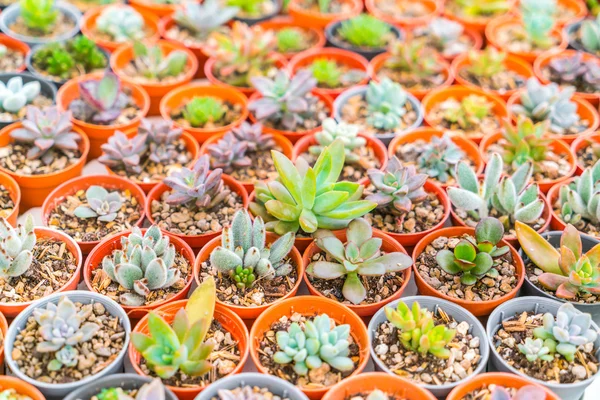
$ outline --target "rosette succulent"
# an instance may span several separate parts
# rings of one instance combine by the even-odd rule
[[[543,13],[536,12],[536,13],[522,13],[523,27],[524,27],[527,39],[534,48],[544,50],[551,48],[553,44],[552,35],[552,30],[555,24],[554,16]]]
[[[407,112],[405,105],[408,98],[407,94],[399,84],[392,82],[389,78],[385,77],[379,83],[375,81],[371,81],[368,86],[365,98],[368,106],[368,114],[367,123],[371,126],[381,130],[393,130],[399,127],[403,117]]]
[[[183,111],[183,115],[186,121],[193,127],[203,127],[209,123],[219,123],[225,115],[227,109],[221,100],[217,98],[209,96],[197,96],[187,103]]]
[[[120,43],[124,43],[128,41],[139,40],[145,38],[145,22],[143,16],[133,8],[129,6],[119,5],[105,7],[96,20],[96,28],[97,30],[110,36],[114,42]]]
[[[215,143],[210,144],[207,148],[207,150],[211,157],[211,165],[215,168],[224,168],[231,167],[238,168],[250,166],[252,162],[250,158],[246,156],[246,154],[248,147],[245,142],[237,140],[233,133],[227,132],[224,136]]]
[[[28,214],[24,225],[19,225],[14,229],[4,218],[0,218],[0,277],[6,279],[23,275],[29,268],[33,260],[33,255],[32,251],[36,242],[33,217]]]
[[[536,362],[537,360],[546,361],[552,361],[554,357],[555,344],[551,341],[545,341],[539,338],[535,339],[530,338],[526,338],[523,344],[518,344],[518,348],[521,353],[525,355],[526,359],[530,362]]]
[[[182,50],[174,50],[165,55],[162,49],[159,45],[148,46],[142,42],[136,41],[133,45],[134,58],[132,62],[138,74],[148,79],[157,80],[161,80],[170,77],[177,77],[184,72],[188,60],[188,56],[186,52]]]
[[[218,0],[206,0],[201,3],[193,1],[187,0],[177,9],[173,15],[176,24],[193,34],[196,38],[203,39],[209,36],[209,34],[223,26],[235,16],[239,10],[237,7],[231,7],[223,6],[222,2]]]
[[[499,51],[493,47],[488,47],[485,51],[479,51],[471,50],[469,53],[469,60],[471,64],[467,69],[467,71],[477,77],[481,77],[490,78],[501,72],[505,69],[504,62],[506,58],[507,54]]]
[[[128,174],[139,174],[143,171],[143,167],[140,163],[142,155],[147,151],[147,134],[139,134],[130,139],[123,132],[116,130],[114,134],[108,138],[108,142],[100,146],[104,154],[97,160],[111,169],[123,168]]]
[[[504,13],[510,10],[510,3],[506,0],[455,0],[456,4],[460,7],[461,12],[465,15],[470,16],[491,16]]]
[[[362,14],[342,21],[337,31],[337,35],[347,42],[354,46],[361,48],[365,47],[370,48],[376,48],[385,46],[392,33],[392,29],[390,25],[383,21],[369,14]]]
[[[520,116],[515,129],[509,121],[505,121],[504,125],[503,136],[505,142],[503,146],[502,156],[505,162],[512,165],[513,170],[530,161],[536,170],[539,169],[539,163],[546,160],[547,153],[551,140],[546,137],[548,126],[547,122],[539,122],[535,124],[529,119]]]
[[[436,75],[442,71],[442,69],[437,58],[437,53],[433,52],[426,46],[426,42],[422,40],[416,40],[408,42],[401,39],[396,39],[389,47],[390,57],[385,61],[385,66],[391,69],[404,72],[413,77],[424,79]]]
[[[231,132],[238,141],[246,143],[247,149],[250,152],[272,149],[276,145],[272,135],[270,134],[263,133],[263,126],[259,123],[251,124],[247,122],[244,122],[236,128],[232,128]]]
[[[110,192],[101,186],[93,185],[87,189],[85,194],[87,203],[87,205],[78,206],[73,212],[76,217],[84,219],[91,218],[96,218],[98,222],[103,222],[107,223],[115,220],[122,206],[123,200],[118,191]]]
[[[474,94],[470,94],[454,104],[450,105],[443,110],[443,119],[451,124],[456,124],[460,129],[467,130],[474,129],[488,116],[492,113],[493,103],[484,96]]]
[[[19,112],[22,108],[31,103],[41,92],[41,85],[39,81],[33,80],[24,84],[21,76],[16,76],[9,79],[6,83],[1,81],[0,82],[0,101],[1,109],[4,111],[15,114]]]
[[[594,166],[584,169],[580,177],[575,177],[572,183],[561,186],[559,191],[560,213],[561,219],[565,222],[576,225],[580,224],[582,221],[596,224],[600,223],[600,162],[596,162]]]
[[[465,152],[458,146],[446,132],[442,137],[433,136],[430,142],[426,145],[424,150],[419,156],[417,160],[418,170],[428,175],[429,178],[435,179],[440,182],[445,183],[449,181],[455,174],[455,168],[459,161],[466,157]]]
[[[149,160],[158,164],[168,165],[175,160],[182,160],[182,156],[177,150],[176,143],[182,136],[183,130],[175,127],[171,121],[163,120],[152,122],[147,119],[142,119],[141,123],[139,127],[137,136],[146,136],[146,141],[148,148],[148,154]]]
[[[19,0],[20,10],[20,16],[27,27],[32,30],[40,32],[43,34],[49,33],[55,25],[56,22],[59,15],[59,11],[56,7],[55,0]]]
[[[514,396],[511,396],[507,389],[498,385],[492,390],[491,395],[493,400],[542,400],[546,399],[546,392],[542,389],[534,385],[530,385],[524,386],[518,389]]]
[[[72,112],[74,117],[79,120],[101,125],[109,125],[115,121],[121,114],[128,101],[127,95],[122,91],[120,79],[113,72],[106,72],[101,79],[91,79],[79,82],[79,90],[80,98],[74,100],[70,103],[69,108]]]
[[[358,135],[360,127],[356,125],[348,124],[344,122],[337,122],[332,118],[328,118],[323,121],[321,130],[314,135],[317,144],[309,147],[308,152],[315,156],[321,154],[325,146],[329,146],[338,138],[343,142],[345,155],[345,163],[354,164],[360,162],[360,156],[353,151],[359,149],[365,146],[368,141],[363,137]]]

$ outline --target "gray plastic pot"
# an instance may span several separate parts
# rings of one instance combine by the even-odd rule
[[[487,327],[487,340],[489,345],[492,349],[490,359],[493,366],[497,371],[512,373],[524,377],[544,386],[556,393],[561,399],[570,400],[575,400],[581,398],[587,387],[593,382],[597,375],[591,377],[584,381],[570,384],[560,384],[547,382],[535,379],[523,374],[516,369],[506,363],[502,357],[497,353],[494,338],[495,333],[498,331],[503,321],[513,317],[525,311],[536,313],[542,313],[549,312],[555,315],[562,303],[558,301],[541,297],[530,296],[512,299],[506,302],[497,307],[488,318]],[[597,349],[596,357],[600,357],[600,337],[599,335],[594,344]],[[593,322],[594,329],[598,330],[598,326]]]
[[[4,348],[6,363],[14,375],[18,378],[38,388],[48,400],[62,400],[70,393],[79,388],[106,376],[122,372],[124,359],[130,339],[131,327],[127,314],[119,304],[107,297],[97,293],[85,291],[69,291],[50,295],[34,302],[19,314],[10,325],[5,337]],[[85,378],[79,381],[61,384],[53,384],[41,382],[31,378],[19,370],[18,366],[12,358],[13,345],[17,334],[24,328],[28,319],[36,308],[45,308],[48,303],[57,303],[62,296],[67,296],[71,301],[86,304],[101,303],[111,315],[117,316],[125,331],[125,340],[124,345],[117,357],[111,364],[97,374]]]
[[[6,84],[11,78],[18,76],[22,78],[24,84],[33,81],[39,81],[41,86],[40,93],[47,97],[51,99],[53,104],[57,103],[56,102],[57,90],[55,85],[51,82],[38,76],[32,74],[27,72],[20,73],[0,73],[0,81]],[[0,122],[0,128],[3,128],[19,120]]]
[[[147,377],[143,377],[136,374],[115,374],[94,381],[76,390],[63,399],[66,400],[90,400],[94,396],[100,393],[104,389],[115,387],[119,387],[125,390],[130,390],[137,389],[147,383],[151,382],[153,378]],[[177,400],[177,398],[165,385],[165,400]]]
[[[374,57],[387,51],[387,46],[372,49],[358,48],[346,42],[339,40],[336,36],[337,31],[345,20],[333,21],[325,27],[325,35],[327,40],[327,44],[330,46],[346,50],[359,54],[369,60],[373,59]],[[397,39],[404,40],[406,36],[403,30],[394,25],[388,24],[390,27],[393,34]]]
[[[53,42],[59,42],[64,41],[76,35],[80,29],[80,22],[82,15],[80,11],[74,6],[65,2],[57,2],[55,6],[59,11],[75,23],[74,27],[70,30],[62,34],[46,38],[41,38],[22,35],[12,31],[9,27],[17,18],[20,14],[20,7],[19,3],[12,4],[2,11],[0,15],[0,30],[7,35],[24,42],[31,47],[39,44],[43,44]]]
[[[418,99],[411,94],[407,92],[407,100],[417,112],[417,118],[413,124],[402,131],[385,133],[383,134],[377,134],[376,137],[382,141],[387,147],[393,138],[412,131],[419,127],[423,123],[424,112],[421,104]],[[367,91],[368,85],[358,85],[350,88],[341,93],[334,101],[334,118],[338,121],[342,121],[341,112],[342,107],[347,103],[349,99],[357,95],[365,96]]]
[[[566,302],[566,300],[555,297],[541,289],[530,281],[526,272],[524,283],[522,287],[522,294],[529,296],[537,296],[552,299],[561,302]],[[586,304],[575,302],[571,302],[576,308],[583,312],[590,313],[595,323],[600,325],[600,303],[592,304]],[[542,237],[548,241],[554,247],[558,249],[560,246],[560,239],[563,231],[551,231],[540,234]],[[595,245],[600,243],[600,240],[588,235],[581,234],[582,246],[583,253],[589,250]],[[528,258],[527,256],[521,248],[518,252],[526,265]]]
[[[420,296],[414,296],[406,297],[388,304],[387,307],[396,308],[399,301],[404,301],[410,308],[416,300],[422,308],[426,308],[434,313],[438,313],[438,308],[442,308],[447,314],[455,319],[459,323],[465,321],[469,323],[470,327],[470,333],[475,337],[480,338],[480,354],[481,358],[479,363],[475,369],[473,374],[460,381],[451,384],[439,385],[421,384],[421,386],[428,390],[437,398],[444,399],[453,388],[472,377],[485,371],[489,355],[489,348],[486,343],[486,333],[483,326],[476,317],[462,307],[445,300],[428,296]],[[372,318],[368,327],[368,332],[371,345],[370,349],[370,353],[377,371],[383,371],[391,375],[395,375],[379,358],[375,352],[373,344],[374,342],[374,337],[378,327],[387,320],[383,306]]]
[[[241,373],[243,374],[234,375],[218,380],[211,384],[198,395],[194,400],[210,400],[217,395],[219,390],[228,389],[233,389],[239,387],[248,385],[263,388],[267,388],[274,394],[290,400],[308,400],[308,397],[299,389],[291,383],[274,376],[257,373]]]

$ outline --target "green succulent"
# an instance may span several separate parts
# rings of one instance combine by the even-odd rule
[[[524,344],[518,344],[518,348],[521,353],[525,355],[526,359],[530,362],[536,362],[538,359],[542,361],[552,361],[554,358],[553,351],[551,351],[552,346],[553,346],[552,342],[546,342],[541,339],[526,338]]]
[[[310,69],[314,77],[317,81],[319,87],[334,88],[349,86],[358,82],[365,76],[364,72],[357,69],[353,69],[346,71],[334,60],[324,58],[320,58],[314,60],[310,66]]]
[[[145,39],[145,22],[143,16],[132,7],[119,5],[105,7],[96,20],[96,26],[98,30],[110,36],[114,42],[123,43],[130,41]]]
[[[567,185],[562,185],[559,190],[560,212],[561,219],[567,223],[578,225],[582,220],[592,223],[596,225],[600,223],[600,161],[594,164],[594,166],[585,169],[579,177],[575,177],[573,182]]]
[[[505,69],[504,62],[506,58],[507,54],[499,51],[495,48],[490,46],[486,50],[478,52],[472,49],[469,53],[469,57],[470,65],[467,69],[467,71],[475,76],[491,78],[501,72]]]
[[[385,66],[391,69],[405,72],[414,77],[425,78],[437,75],[442,70],[437,57],[437,53],[433,52],[427,46],[426,41],[422,40],[405,41],[397,38],[389,47],[390,57],[385,61]]]
[[[448,182],[451,177],[455,176],[455,168],[459,161],[466,157],[465,152],[458,146],[446,132],[442,137],[433,136],[431,140],[426,146],[424,150],[419,156],[417,160],[418,170],[428,175],[429,178],[434,179],[442,183]]]
[[[332,118],[328,118],[323,121],[322,126],[322,130],[316,133],[315,137],[317,144],[309,147],[308,152],[314,156],[317,156],[322,153],[325,147],[330,145],[338,138],[343,141],[345,156],[345,162],[348,164],[355,164],[360,162],[360,156],[353,151],[359,149],[365,146],[367,141],[364,137],[358,135],[360,126],[348,124],[344,122],[337,122]]]
[[[298,52],[306,49],[310,46],[304,34],[301,29],[294,27],[287,27],[277,31],[276,35],[277,41],[277,50],[281,53],[287,53]]]
[[[453,0],[461,7],[461,11],[464,15],[476,17],[481,16],[491,16],[506,13],[510,8],[509,2],[506,0]]]
[[[597,16],[595,19],[586,20],[581,23],[580,32],[580,40],[585,50],[593,54],[598,54],[600,51],[600,17]]]
[[[491,115],[493,107],[493,103],[484,96],[474,94],[470,94],[457,102],[455,106],[447,107],[443,113],[443,119],[451,124],[456,124],[460,129],[467,130],[474,129],[487,117]]]
[[[134,58],[132,62],[138,74],[148,79],[161,80],[170,77],[177,77],[184,72],[188,60],[188,56],[186,52],[182,50],[175,50],[165,55],[159,45],[148,46],[141,42],[135,41],[133,45]]]
[[[360,14],[358,16],[342,21],[336,33],[344,40],[356,47],[379,48],[384,47],[389,40],[392,30],[391,25],[368,14]]]
[[[240,8],[235,7],[228,7],[224,6],[223,2],[219,0],[206,0],[201,3],[196,2],[191,0],[187,0],[173,14],[173,18],[177,25],[183,28],[189,32],[195,37],[201,39],[206,39],[210,33],[221,28],[237,14]]]
[[[408,98],[407,94],[400,85],[385,77],[379,83],[375,81],[371,81],[368,86],[366,94],[366,100],[368,107],[368,111],[367,124],[375,128],[382,130],[393,130],[401,126],[402,118],[407,112],[405,105]]]
[[[14,229],[4,218],[0,218],[0,277],[7,279],[20,276],[27,272],[33,261],[33,255],[32,251],[36,242],[36,236],[34,230],[34,223],[32,215],[28,214],[24,225],[19,225]]]
[[[548,129],[548,122],[545,121],[534,124],[529,118],[519,117],[516,128],[507,120],[504,124],[503,137],[506,142],[503,146],[502,155],[504,162],[511,165],[514,170],[520,166],[530,161],[533,165],[535,170],[539,169],[539,163],[545,161],[551,140],[545,136]]]
[[[59,15],[59,11],[56,9],[55,0],[19,0],[20,10],[20,15],[23,21],[28,28],[46,34],[50,32],[54,26]]]
[[[66,80],[72,78],[74,74],[79,74],[91,72],[107,67],[108,62],[107,57],[99,49],[94,42],[84,36],[78,36],[64,43],[58,43],[54,42],[44,45],[40,49],[35,51],[32,56],[32,63],[35,68],[46,72],[51,76]]]
[[[265,2],[271,0],[227,0],[226,2],[227,6],[232,7],[236,7],[246,15],[255,17],[261,15],[261,4]]]
[[[203,127],[208,123],[217,123],[222,120],[226,112],[226,109],[222,101],[214,97],[208,96],[201,96],[203,97],[196,96],[189,102],[188,102],[183,110],[183,115],[186,121],[193,127]]]
[[[522,15],[524,27],[527,38],[534,48],[544,50],[549,49],[553,44],[552,36],[551,32],[555,24],[555,18],[551,15],[540,13],[526,13]]]

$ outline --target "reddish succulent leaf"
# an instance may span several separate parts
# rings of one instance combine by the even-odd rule
[[[538,282],[545,288],[549,290],[556,291],[560,285],[568,281],[568,278],[564,276],[551,273],[544,273],[538,277]]]
[[[563,275],[559,265],[560,254],[552,245],[543,238],[532,228],[526,224],[517,221],[515,224],[515,229],[518,240],[524,251],[531,260],[536,265],[545,272],[548,272]]]
[[[571,267],[576,264],[577,260],[574,254],[571,249],[563,245],[560,249],[561,254],[560,257],[559,265],[564,276],[568,276],[571,271]]]
[[[574,253],[575,258],[579,258],[582,253],[582,244],[579,231],[572,225],[568,224],[564,230],[560,240],[561,247],[565,246],[569,248]]]
[[[557,288],[557,289],[555,293],[557,298],[568,299],[570,300],[576,298],[577,292],[576,288],[575,288],[567,282],[562,284]]]

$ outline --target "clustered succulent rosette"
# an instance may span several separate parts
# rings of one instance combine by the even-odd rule
[[[80,98],[73,100],[69,105],[69,109],[75,118],[81,121],[94,123],[100,125],[109,125],[119,118],[123,110],[129,101],[128,96],[122,91],[121,82],[117,76],[111,72],[106,72],[102,78],[85,80],[79,82],[79,92]]]
[[[85,193],[87,204],[78,206],[72,213],[77,217],[83,219],[96,218],[98,222],[105,223],[109,223],[115,220],[123,204],[123,200],[118,191],[110,192],[102,186],[92,185],[87,189]]]
[[[32,264],[33,258],[33,251],[36,241],[36,236],[34,230],[34,223],[32,215],[28,214],[24,225],[20,225],[14,228],[4,218],[0,218],[0,277],[7,279],[20,276],[26,273]]]
[[[323,121],[321,130],[315,134],[316,145],[310,146],[308,150],[310,154],[317,156],[322,153],[325,146],[329,146],[338,138],[344,143],[345,162],[351,164],[357,164],[360,160],[360,155],[355,153],[354,150],[362,148],[367,144],[367,140],[363,137],[359,135],[360,127],[356,125],[339,122],[332,118],[328,118]]]
[[[188,55],[184,50],[174,50],[167,54],[163,54],[163,49],[158,45],[149,46],[142,42],[136,41],[133,46],[134,57],[132,64],[137,74],[147,79],[155,81],[159,81],[169,77],[177,77],[183,73],[186,67]]]
[[[177,9],[173,15],[173,18],[177,25],[191,33],[193,37],[199,40],[205,40],[212,32],[221,28],[237,14],[239,10],[237,7],[225,7],[220,0],[208,0],[198,3],[194,1],[186,0]]]

